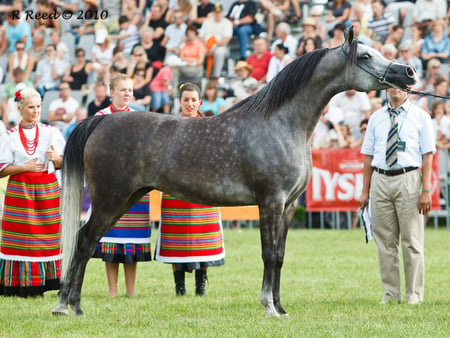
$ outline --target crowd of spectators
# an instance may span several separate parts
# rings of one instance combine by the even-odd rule
[[[177,113],[176,96],[179,83],[190,81],[201,85],[205,99],[205,112],[218,114],[234,103],[257,91],[294,59],[321,47],[332,48],[343,43],[345,29],[352,25],[359,41],[379,50],[387,58],[409,64],[417,70],[418,80],[415,90],[446,96],[449,91],[449,12],[446,0],[424,0],[406,1],[384,0],[334,0],[325,5],[305,2],[282,0],[222,0],[215,2],[208,0],[66,0],[1,0],[0,5],[0,59],[7,61],[0,64],[1,96],[0,111],[5,128],[17,123],[17,112],[11,111],[8,103],[17,88],[32,86],[40,92],[46,105],[47,92],[60,91],[60,95],[47,104],[52,109],[42,114],[48,122],[56,124],[66,131],[71,123],[77,123],[75,104],[61,104],[72,91],[84,91],[84,100],[78,104],[90,115],[109,104],[107,85],[113,73],[118,72],[127,74],[133,80],[135,96],[131,105],[136,109],[145,109],[163,113]],[[384,92],[359,93],[354,91],[337,94],[327,106],[314,134],[312,144],[314,148],[345,147],[358,147],[364,134],[362,125],[386,98]],[[438,148],[445,150],[450,149],[450,100],[410,95],[410,99],[430,113],[434,120]],[[37,13],[60,13],[64,11],[74,13],[69,21],[61,16],[37,17]],[[75,18],[82,13],[83,20]],[[341,141],[350,137],[348,142]]]

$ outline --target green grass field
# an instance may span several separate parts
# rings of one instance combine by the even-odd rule
[[[186,275],[187,297],[175,297],[171,266],[157,262],[142,263],[138,265],[138,297],[126,298],[122,270],[120,274],[119,297],[112,299],[107,298],[107,286],[103,263],[98,260],[91,260],[88,265],[82,295],[82,305],[85,317],[52,317],[51,310],[57,303],[57,292],[46,293],[44,298],[28,299],[0,297],[0,337],[331,337],[449,337],[450,330],[450,231],[427,229],[426,234],[426,285],[425,302],[418,307],[405,304],[379,305],[382,296],[375,245],[373,241],[366,245],[363,231],[331,230],[290,230],[282,276],[281,295],[284,307],[291,315],[287,318],[265,318],[265,312],[259,301],[263,267],[260,255],[259,230],[244,229],[240,232],[226,229],[225,236],[227,254],[225,266],[210,269],[206,298],[194,297],[194,275]]]

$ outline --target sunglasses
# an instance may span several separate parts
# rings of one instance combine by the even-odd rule
[[[23,47],[16,47],[17,52],[18,51],[25,50],[25,48]]]
[[[83,57],[86,55],[84,54],[77,54],[76,57]]]
[[[143,54],[133,54],[138,57],[144,56],[143,55]]]

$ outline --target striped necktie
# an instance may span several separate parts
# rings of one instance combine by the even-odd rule
[[[387,142],[386,151],[386,164],[391,168],[397,164],[398,160],[397,156],[398,144],[399,137],[398,134],[398,116],[400,113],[400,108],[389,108],[389,111],[391,119],[391,127],[389,131]]]

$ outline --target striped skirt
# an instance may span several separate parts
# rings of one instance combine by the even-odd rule
[[[161,209],[161,221],[157,243],[156,260],[168,263],[193,263],[208,262],[208,265],[219,265],[223,264],[225,255],[224,241],[219,208],[190,203],[178,200],[166,194],[163,193]]]
[[[60,190],[55,174],[41,173],[24,173],[11,176],[8,183],[5,198],[0,245],[0,294],[24,296],[39,295],[46,291],[59,289],[61,250],[60,242],[61,238],[60,213],[59,209],[60,203]]]
[[[104,262],[132,264],[139,261],[151,261],[151,234],[152,230],[150,220],[150,215],[149,194],[146,194],[140,201],[129,209],[119,220],[107,234],[105,234],[97,245],[93,258],[102,258]]]

